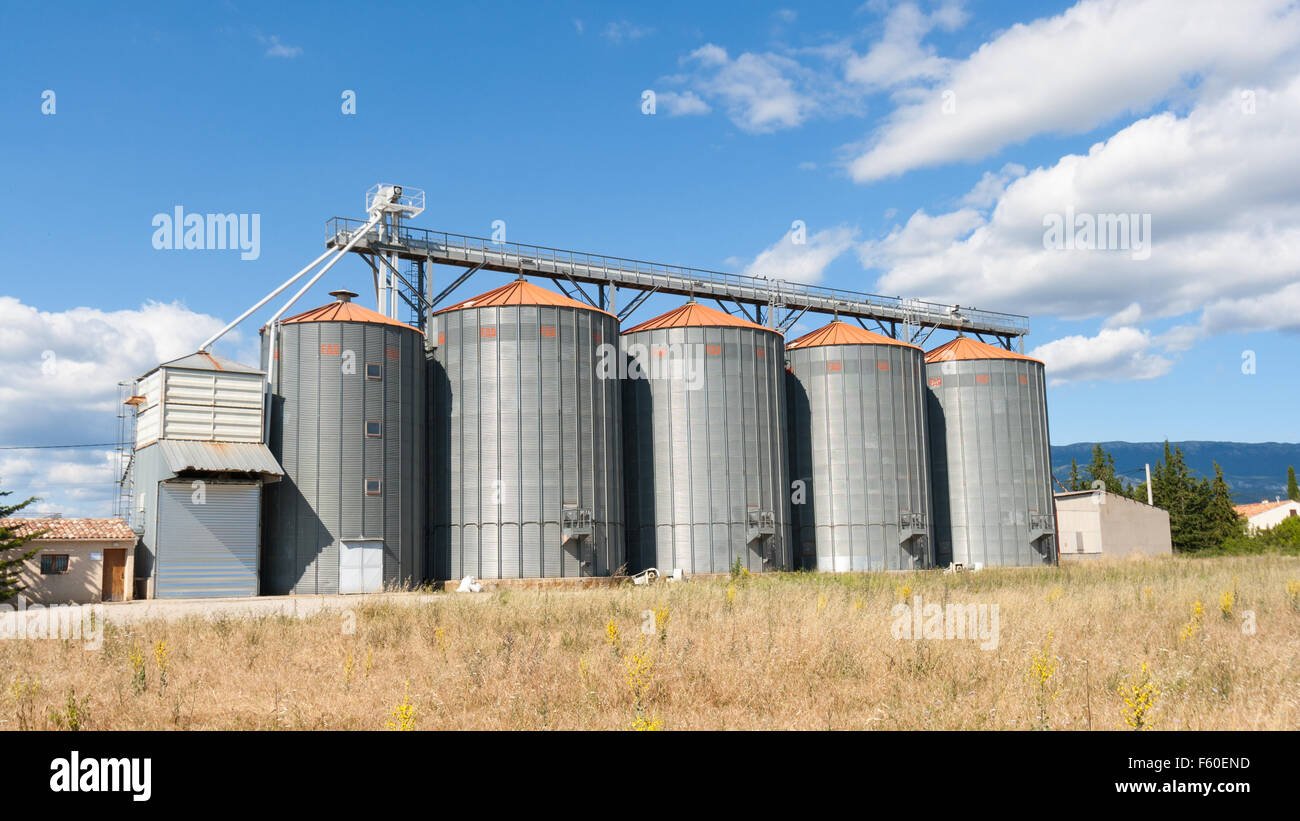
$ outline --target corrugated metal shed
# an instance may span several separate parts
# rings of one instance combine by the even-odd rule
[[[256,473],[272,481],[282,476],[283,471],[266,445],[260,443],[228,442],[209,442],[189,440],[165,439],[159,442],[166,468],[174,474],[191,471]]]
[[[283,471],[263,442],[264,371],[205,352],[198,352],[160,364],[136,381],[131,402],[136,412],[136,439],[133,460],[133,507],[141,533],[134,564],[137,577],[150,580],[153,595],[253,595],[257,592],[256,571],[261,481],[277,482]],[[212,504],[194,494],[201,488],[213,490]],[[229,505],[220,502],[237,496],[240,500]],[[226,569],[208,568],[209,559]],[[168,482],[183,473],[184,480]]]
[[[204,353],[198,353],[163,364],[137,380],[133,396],[136,415],[136,449],[161,439],[172,439],[254,443],[262,442],[263,400],[263,371]]]

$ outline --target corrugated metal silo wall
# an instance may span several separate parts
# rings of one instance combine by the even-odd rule
[[[802,554],[805,567],[828,571],[913,569],[933,566],[932,512],[924,379],[924,355],[920,349],[894,345],[855,344],[799,348],[787,350],[791,480],[805,482],[804,504],[791,503],[797,562]]]
[[[599,346],[611,344],[616,377],[618,326],[612,315],[564,306],[502,306],[452,311],[435,317],[432,332],[439,343],[430,362],[431,431],[430,440],[430,558],[435,578],[546,578],[612,575],[625,565],[621,451],[621,412],[617,380],[599,377]],[[592,511],[592,535],[563,542],[565,505]]]
[[[383,577],[385,585],[424,581],[428,573],[423,563],[426,528],[425,364],[422,334],[390,325],[343,322],[303,322],[283,325],[279,331],[280,350],[268,445],[286,473],[281,481],[267,485],[262,577],[264,594],[326,594],[339,592],[339,540],[383,539]],[[381,421],[381,437],[366,437],[365,421]],[[381,479],[379,495],[365,494],[366,479]],[[367,363],[382,365],[381,379],[367,379]]]
[[[979,562],[989,566],[1028,566],[1055,562],[1054,505],[1051,482],[1047,411],[1043,365],[1029,360],[995,359],[931,363],[927,365],[928,411],[935,504],[936,561],[942,566],[954,561],[969,566]]]
[[[701,352],[704,379],[692,390],[686,378],[624,379],[625,468],[627,479],[629,557],[634,571],[654,567],[665,573],[680,568],[691,573],[727,573],[737,559],[752,572],[787,569],[791,566],[789,488],[783,339],[776,333],[741,327],[684,327],[647,330],[622,336],[625,353],[644,345],[651,361],[657,348],[665,351],[664,359]],[[749,510],[773,512],[776,533],[750,541]]]

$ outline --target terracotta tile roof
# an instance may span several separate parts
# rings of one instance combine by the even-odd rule
[[[89,541],[135,541],[137,537],[124,520],[120,518],[0,518],[0,527],[9,530],[19,537],[36,531],[47,530],[39,539],[44,540]]]
[[[678,308],[646,321],[624,331],[625,334],[649,330],[682,327],[741,327],[761,330],[777,333],[775,329],[766,327],[715,309],[704,306],[694,301],[690,301]]]
[[[1291,500],[1284,500],[1279,501],[1264,501],[1256,503],[1235,506],[1234,509],[1239,515],[1250,518],[1273,509],[1291,504]]]
[[[1004,359],[1023,360],[1044,364],[1039,360],[966,337],[961,336],[927,353],[924,360],[928,363],[950,361]]]
[[[451,311],[475,308],[507,306],[556,306],[577,308],[609,314],[590,305],[569,298],[524,280],[516,280],[467,300],[452,305],[436,312],[440,314]]]
[[[379,313],[352,302],[340,300],[290,317],[282,320],[282,324],[313,322],[349,322],[391,325],[418,332],[417,328],[395,319],[386,317]]]
[[[820,346],[862,344],[889,345],[917,348],[918,347],[835,319],[829,324],[786,344],[786,350]]]

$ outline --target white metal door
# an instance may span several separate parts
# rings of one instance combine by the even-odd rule
[[[378,540],[360,540],[340,542],[339,579],[339,592],[343,594],[381,592],[383,585],[383,542]]]

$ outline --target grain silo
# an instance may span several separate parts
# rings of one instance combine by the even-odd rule
[[[572,578],[613,575],[625,565],[622,506],[621,419],[616,366],[608,375],[600,365],[616,365],[618,328],[616,317],[520,279],[442,310],[434,315],[429,334],[436,347],[430,364],[431,440],[431,560],[435,578]]]
[[[423,580],[427,494],[425,488],[425,364],[423,335],[416,329],[351,302],[352,292],[334,291],[335,302],[283,320],[277,330],[269,444],[286,476],[267,493],[262,571],[264,593],[320,594],[366,592]],[[264,360],[268,340],[263,334]]]
[[[965,337],[960,337],[926,354],[931,458],[935,503],[936,560],[941,565],[1027,566],[1056,562],[1055,520],[1050,465],[1044,367],[1040,361]]]
[[[837,320],[786,345],[791,478],[795,486],[791,508],[795,540],[804,567],[827,571],[897,570],[932,567],[930,476],[927,448],[923,350],[917,347]]]
[[[727,573],[737,560],[750,571],[787,569],[790,565],[789,511],[783,340],[777,331],[692,302],[627,330],[622,337],[628,372],[624,381],[624,453],[627,488],[629,555],[634,569],[655,568],[666,574],[678,568],[690,573]]]

